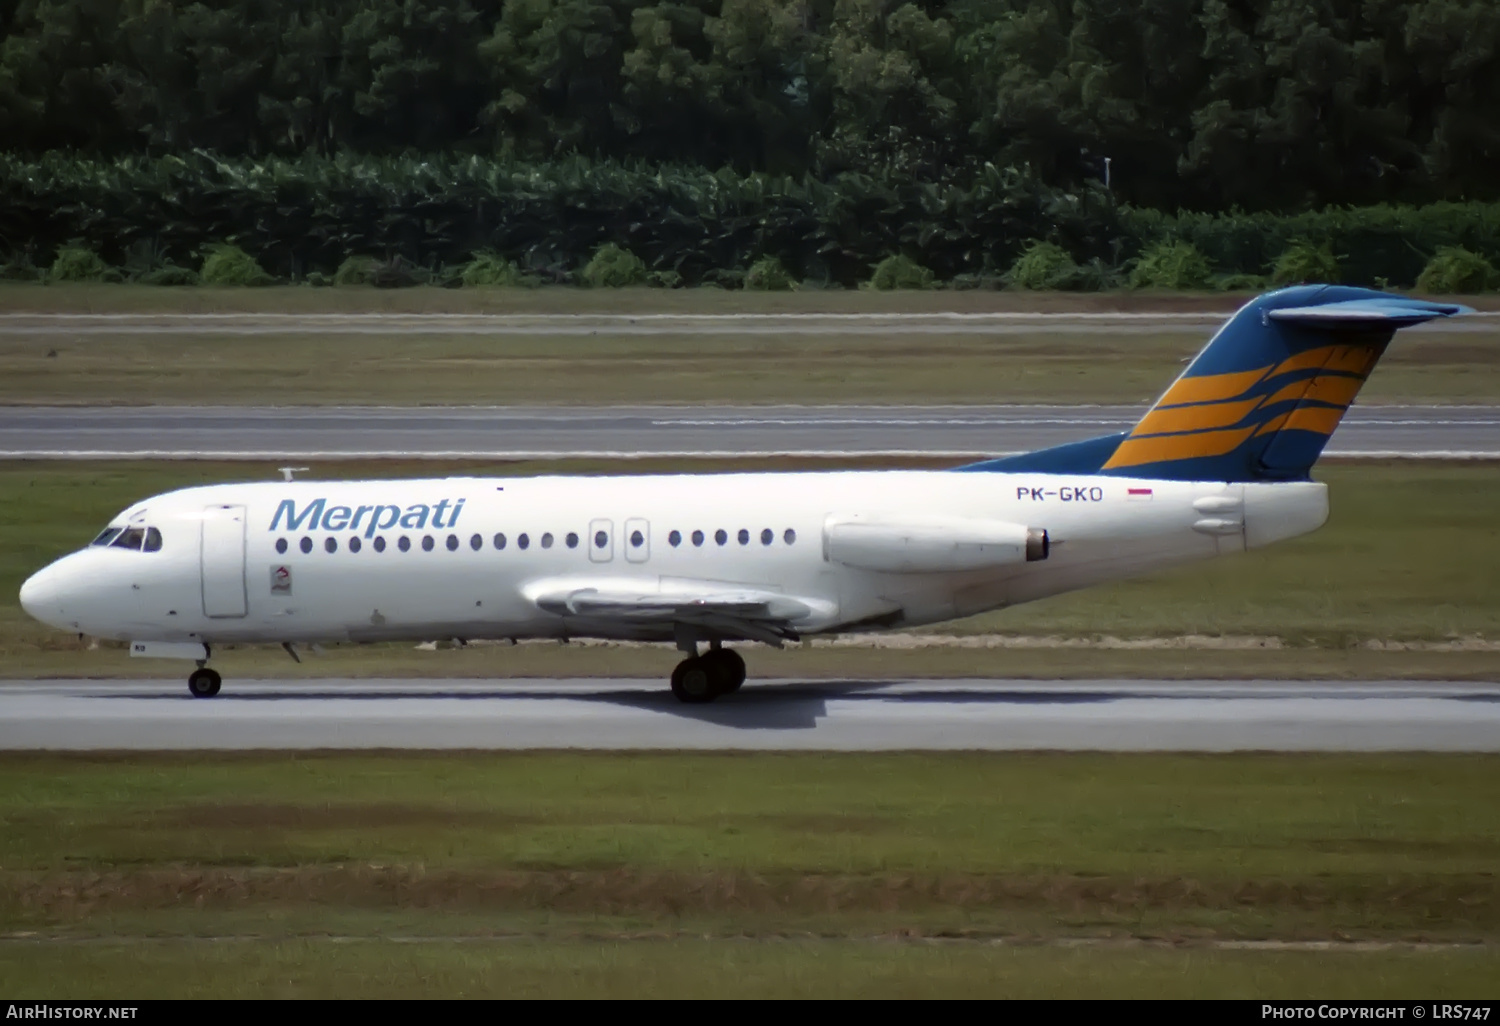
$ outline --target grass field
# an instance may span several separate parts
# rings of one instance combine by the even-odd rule
[[[0,989],[12,996],[542,994],[941,994],[1127,995],[1482,995],[1493,992],[1500,932],[1500,773],[1492,756],[853,755],[501,754],[497,755],[196,755],[0,757],[0,927],[6,934]],[[1419,952],[1233,950],[1226,941],[1478,943]],[[1097,947],[1066,947],[1068,938],[1093,938]]]
[[[429,944],[306,940],[207,944],[191,942],[10,946],[0,964],[0,988],[17,999],[48,997],[95,998],[161,997],[184,998],[552,998],[595,999],[648,998],[1017,998],[1104,999],[1427,998],[1440,993],[1445,1000],[1492,998],[1500,960],[1489,948],[1435,952],[1126,950],[1019,948],[870,941],[795,939],[771,943],[688,938],[657,941],[503,939],[495,943],[437,942]]]
[[[1265,550],[1064,596],[935,628],[940,633],[1071,637],[1175,638],[1184,635],[1261,637],[1284,647],[1252,651],[1153,651],[921,649],[907,652],[837,649],[751,650],[757,676],[988,675],[1063,677],[1108,674],[1159,676],[1493,678],[1500,669],[1500,652],[1427,650],[1435,644],[1461,648],[1465,639],[1493,639],[1500,616],[1500,590],[1493,587],[1500,549],[1492,512],[1500,503],[1500,476],[1488,464],[1358,464],[1320,466],[1332,492],[1332,519],[1320,532]],[[19,582],[50,560],[85,543],[116,511],[149,494],[209,481],[276,478],[269,465],[192,463],[0,463],[0,676],[157,675],[174,671],[173,664],[127,659],[117,647],[88,651],[87,643],[32,622],[16,605]],[[390,645],[341,647],[299,666],[273,648],[221,652],[224,673],[277,676],[384,675],[446,676],[660,675],[673,659],[668,649],[537,645],[431,652]],[[319,465],[317,476],[409,476],[435,472],[431,465],[363,463]],[[436,472],[595,472],[621,468],[597,462],[550,463],[485,468],[442,465]],[[725,464],[660,459],[628,470],[713,469]],[[1370,651],[1370,640],[1417,643],[1418,651]]]
[[[1204,343],[1212,329],[1198,333],[1048,332],[984,335],[886,335],[443,336],[226,335],[82,336],[29,334],[12,328],[0,336],[0,403],[173,404],[318,404],[863,403],[1150,402]],[[78,287],[0,286],[0,311],[337,312],[903,312],[1021,310],[1071,311],[1185,309],[1231,311],[1243,296],[1022,296],[997,292],[748,294],[701,290],[411,290],[391,293],[368,289],[181,290],[101,286]],[[1458,335],[1406,333],[1361,394],[1362,403],[1500,401],[1500,330]]]
[[[1122,291],[1093,293],[974,290],[885,291],[833,289],[763,292],[706,287],[690,289],[486,288],[447,289],[423,288],[385,290],[363,287],[175,288],[103,283],[62,283],[47,285],[0,281],[0,313],[52,313],[372,313],[713,313],[1008,312],[1076,312],[1233,311],[1255,293]],[[1500,310],[1500,295],[1434,297],[1459,302],[1481,310]]]

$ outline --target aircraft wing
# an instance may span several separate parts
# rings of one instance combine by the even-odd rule
[[[766,589],[722,582],[668,579],[652,582],[602,579],[572,578],[537,581],[523,589],[524,595],[540,609],[557,615],[636,626],[659,625],[690,625],[776,644],[797,638],[797,625],[834,613],[833,604],[822,599],[802,598]]]

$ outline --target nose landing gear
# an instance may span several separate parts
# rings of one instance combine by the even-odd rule
[[[680,701],[689,704],[700,704],[710,702],[723,695],[737,691],[746,679],[746,668],[743,658],[731,649],[714,648],[700,656],[694,655],[682,661],[673,671],[671,685],[673,692]]]
[[[210,698],[215,696],[219,693],[222,683],[222,677],[215,671],[205,667],[199,667],[188,677],[188,689],[194,698]]]

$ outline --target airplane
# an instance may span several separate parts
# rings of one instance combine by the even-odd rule
[[[190,659],[189,692],[200,699],[218,695],[223,679],[208,664],[217,646],[279,642],[296,659],[296,644],[442,639],[590,638],[672,642],[684,655],[671,674],[671,689],[683,703],[709,702],[740,689],[748,671],[733,642],[763,642],[777,647],[802,638],[938,623],[1205,558],[1254,549],[1313,531],[1328,518],[1327,486],[1310,478],[1311,467],[1398,328],[1470,312],[1469,308],[1345,286],[1308,285],[1266,293],[1238,309],[1130,431],[948,469],[617,476],[457,477],[415,480],[279,481],[193,487],[147,498],[117,515],[89,545],[47,566],[23,583],[19,600],[30,616],[59,629],[129,642],[132,656]]]

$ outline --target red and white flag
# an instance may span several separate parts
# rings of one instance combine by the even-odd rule
[[[1150,501],[1153,497],[1153,489],[1148,487],[1129,487],[1127,490],[1128,499],[1132,501]]]

